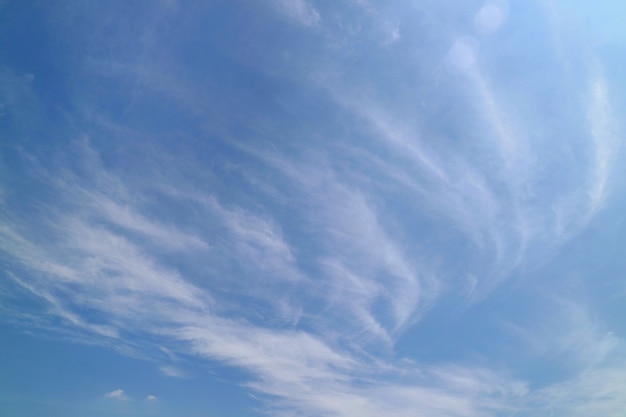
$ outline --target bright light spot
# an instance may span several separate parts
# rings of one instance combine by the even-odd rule
[[[452,68],[463,71],[469,70],[475,63],[477,56],[479,47],[478,43],[475,39],[468,37],[461,37],[456,40],[448,52],[448,61]]]
[[[497,30],[502,24],[506,18],[506,13],[507,5],[505,1],[487,1],[474,17],[474,25],[478,32],[485,34],[491,33]]]

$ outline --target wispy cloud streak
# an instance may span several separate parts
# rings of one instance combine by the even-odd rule
[[[410,319],[429,296],[423,293],[424,275],[417,272],[380,225],[376,212],[361,194],[328,177],[325,183],[300,183],[301,186],[328,189],[328,196],[316,194],[318,198],[334,198],[337,202],[326,207],[322,214],[329,252],[317,261],[327,278],[306,285],[328,310],[339,309],[326,320],[307,307],[307,300],[295,300],[309,317],[307,327],[318,321],[311,331],[273,328],[271,321],[223,316],[224,306],[217,305],[210,283],[192,275],[184,278],[176,269],[157,259],[158,249],[126,232],[149,230],[148,236],[170,235],[182,242],[191,242],[185,250],[203,253],[212,250],[197,244],[194,236],[152,220],[141,227],[125,227],[125,219],[103,222],[97,219],[108,219],[115,196],[100,188],[94,194],[107,203],[101,206],[86,203],[86,184],[62,182],[56,184],[71,201],[57,202],[70,211],[49,207],[56,216],[36,220],[40,225],[54,232],[55,245],[43,244],[49,250],[25,250],[20,248],[40,246],[28,237],[33,231],[15,232],[18,223],[4,224],[2,252],[16,261],[14,268],[29,274],[28,282],[12,274],[14,283],[43,300],[49,314],[61,320],[45,324],[50,329],[74,329],[75,335],[85,334],[85,340],[123,346],[132,339],[127,349],[153,357],[150,346],[140,342],[145,337],[176,341],[178,351],[227,363],[246,370],[254,377],[247,385],[256,391],[278,399],[271,408],[281,415],[290,415],[294,412],[333,414],[344,417],[357,409],[369,415],[376,411],[406,413],[409,408],[420,409],[425,413],[438,410],[449,415],[480,415],[482,409],[507,407],[502,397],[482,406],[474,402],[476,384],[494,384],[483,393],[488,397],[496,392],[495,381],[485,381],[470,368],[462,370],[464,377],[456,380],[454,369],[446,370],[411,365],[410,370],[378,360],[359,348],[353,337],[338,337],[328,333],[332,321],[347,312],[355,318],[357,325],[346,319],[349,332],[364,331],[390,345],[393,333]],[[268,223],[238,210],[226,210],[210,196],[202,205],[233,232],[233,241],[244,245],[243,252],[236,250],[233,255],[254,263],[264,260],[245,256],[249,244],[281,253],[287,265],[292,262],[292,253],[285,244],[276,244],[276,230]],[[165,363],[160,367],[166,375],[181,376],[184,371]],[[446,388],[451,378],[457,382],[467,380],[451,392]],[[385,300],[386,311],[382,313],[373,308],[379,299]],[[60,260],[64,268],[57,271],[46,266]],[[147,218],[135,207],[127,210],[140,219]],[[386,374],[385,388],[378,387],[376,379]],[[313,210],[321,210],[322,201],[314,201]],[[113,391],[111,398],[122,398],[123,392]],[[304,170],[300,181],[311,178]],[[428,404],[422,404],[426,398],[435,399]],[[355,246],[345,253],[342,247]],[[433,389],[431,380],[440,385]],[[81,195],[81,202],[71,199]],[[343,297],[345,302],[332,304]]]
[[[592,214],[598,210],[604,202],[607,192],[607,188],[611,166],[618,144],[615,128],[615,122],[609,98],[605,78],[594,79],[591,85],[591,98],[588,112],[588,116],[590,127],[590,131],[594,146],[593,153],[593,164],[591,169],[589,189],[588,191],[590,203],[589,211]]]
[[[191,379],[186,360],[217,361],[246,371],[244,387],[262,398],[267,414],[281,416],[446,416],[485,417],[538,415],[618,415],[624,407],[623,340],[606,329],[592,311],[564,295],[523,301],[509,284],[515,276],[521,288],[534,278],[555,286],[558,279],[534,273],[549,256],[584,230],[609,202],[619,137],[611,78],[587,73],[538,94],[547,84],[520,70],[517,88],[493,61],[503,45],[438,25],[453,20],[442,5],[430,10],[398,3],[386,7],[359,1],[353,15],[321,2],[269,0],[263,5],[306,34],[305,48],[274,36],[276,26],[264,32],[237,13],[245,30],[235,53],[220,50],[222,60],[204,62],[192,47],[178,49],[190,35],[172,24],[162,51],[158,26],[179,13],[191,22],[200,9],[180,5],[155,13],[139,42],[123,54],[85,59],[90,76],[117,86],[119,96],[85,100],[87,109],[100,109],[101,102],[133,102],[127,109],[77,117],[72,123],[96,139],[65,143],[50,154],[23,146],[11,154],[23,176],[14,191],[8,180],[0,185],[0,254],[6,279],[0,282],[0,308],[22,325],[41,328],[77,342],[98,343],[154,362],[163,375]],[[488,1],[465,17],[482,36],[500,30],[510,12],[507,1]],[[514,373],[521,355],[539,361],[561,358],[566,376],[528,381]],[[546,319],[507,323],[495,331],[487,325],[512,310],[535,311],[547,305]],[[262,46],[261,31],[272,40],[268,62],[260,69],[241,57]],[[19,102],[13,95],[35,95],[26,82],[9,77],[19,88],[5,93],[7,105]],[[180,74],[174,62],[190,59],[195,63]],[[509,44],[507,57],[528,70]],[[478,338],[497,354],[491,355],[472,344]],[[506,301],[488,299],[504,286]],[[502,338],[511,336],[517,342],[502,350]],[[417,45],[412,37],[430,39],[433,45]],[[124,399],[123,390],[114,390],[106,397]],[[559,103],[578,96],[565,111]],[[284,68],[269,70],[278,56]],[[129,144],[138,137],[148,150]],[[120,77],[134,85],[127,94]],[[26,298],[34,307],[17,304]]]
[[[321,19],[320,15],[316,9],[306,0],[270,0],[270,2],[278,12],[296,23],[309,27],[314,27],[318,25]]]

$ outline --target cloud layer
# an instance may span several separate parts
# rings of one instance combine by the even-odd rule
[[[626,369],[622,334],[606,325],[595,307],[563,277],[545,277],[541,269],[594,225],[619,189],[614,174],[620,159],[620,128],[613,80],[597,55],[587,51],[570,57],[586,64],[574,72],[566,61],[568,41],[535,4],[525,12],[545,17],[537,25],[553,36],[550,49],[540,36],[515,40],[528,16],[503,1],[489,1],[475,10],[402,4],[393,7],[358,1],[337,5],[269,0],[253,7],[264,24],[232,5],[216,9],[225,16],[239,16],[248,32],[222,27],[227,44],[210,41],[197,47],[198,24],[214,15],[212,9],[166,2],[144,7],[142,22],[107,38],[104,25],[96,22],[87,38],[92,48],[69,48],[77,73],[69,100],[82,110],[68,116],[53,146],[44,145],[45,135],[14,118],[5,130],[12,138],[2,152],[14,180],[0,183],[0,256],[6,268],[0,288],[2,314],[16,326],[39,329],[69,340],[104,345],[121,353],[156,362],[161,373],[172,378],[193,377],[181,355],[202,362],[219,362],[246,372],[243,388],[256,394],[268,414],[282,416],[442,416],[619,415],[626,405]],[[41,126],[47,126],[46,100],[27,74],[4,68],[0,74],[1,111],[16,114],[40,111]],[[76,14],[83,24],[98,15],[110,23],[123,13],[95,4]],[[553,372],[524,372],[522,362],[540,367],[555,358]],[[51,12],[51,28],[81,29]],[[204,47],[221,57],[220,65],[200,53]],[[105,395],[114,399],[128,399],[120,388]],[[22,136],[43,135],[33,146]],[[541,320],[531,320],[534,311],[546,312]],[[464,15],[469,25],[452,24]],[[545,72],[532,69],[545,61]]]

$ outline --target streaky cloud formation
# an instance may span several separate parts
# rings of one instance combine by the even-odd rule
[[[305,0],[295,0],[291,1],[285,0],[271,0],[271,1],[278,12],[282,14],[289,19],[297,23],[308,27],[312,27],[318,25],[321,17],[314,7]]]
[[[105,393],[101,385],[91,385],[93,412],[110,412],[113,405],[160,416],[202,412],[209,396],[217,414],[292,416],[413,416],[482,417],[551,415],[620,417],[626,405],[626,361],[622,274],[624,265],[614,248],[623,243],[621,162],[622,81],[607,35],[567,19],[585,13],[584,6],[487,0],[476,4],[354,1],[335,2],[269,0],[262,2],[139,2],[136,6],[62,1],[63,7],[2,5],[17,23],[35,11],[42,24],[32,35],[51,38],[30,57],[10,49],[0,71],[0,167],[0,312],[3,323],[20,331],[39,335],[43,344],[86,345],[96,357],[102,348],[152,368],[137,376],[109,370],[107,383],[126,387]],[[238,403],[232,391],[254,400],[254,408]]]

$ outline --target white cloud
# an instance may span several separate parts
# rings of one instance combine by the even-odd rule
[[[187,378],[187,374],[181,369],[177,367],[169,365],[164,365],[159,367],[160,372],[167,376],[175,378]]]
[[[526,384],[506,374],[475,366],[453,366],[405,365],[392,358],[373,358],[363,346],[392,348],[398,333],[416,320],[441,296],[443,281],[418,254],[407,249],[402,233],[391,233],[372,185],[347,176],[340,179],[336,172],[316,160],[305,164],[274,155],[256,155],[294,185],[293,203],[323,236],[312,264],[319,268],[315,281],[299,270],[298,247],[290,244],[278,222],[271,217],[248,211],[233,203],[227,206],[211,194],[187,193],[183,183],[175,197],[192,205],[206,222],[187,233],[173,221],[165,225],[129,197],[114,176],[96,165],[94,177],[107,178],[106,187],[74,179],[54,183],[72,202],[67,210],[50,209],[56,215],[39,220],[46,229],[53,231],[57,245],[44,245],[33,238],[19,221],[5,222],[0,240],[3,250],[32,272],[30,283],[14,278],[17,284],[45,300],[51,313],[62,318],[67,326],[116,339],[120,333],[175,341],[177,351],[222,361],[250,372],[248,387],[277,399],[270,405],[280,416],[300,410],[316,414],[333,413],[339,416],[384,414],[421,415],[480,416],[521,407],[526,396],[540,395],[527,392]],[[367,116],[384,143],[397,148],[426,176],[423,183],[388,164],[380,166],[383,172],[452,211],[444,213],[454,219],[474,218],[478,231],[496,223],[499,207],[489,183],[468,163],[445,165],[421,142],[372,105],[353,108]],[[282,298],[289,310],[308,320],[309,331],[272,328],[271,320],[237,316],[222,305],[234,302],[223,296],[218,310],[211,285],[192,273],[184,276],[175,268],[159,260],[160,241],[167,250],[169,239],[179,242],[174,247],[204,255],[226,247],[222,254],[263,274],[266,287],[281,282],[299,286],[297,294],[288,286],[259,295],[253,300]],[[583,329],[580,335],[564,335],[563,349],[576,349],[581,358],[600,355],[603,345],[583,347],[589,334]],[[206,223],[217,224],[209,250],[202,244]],[[258,276],[224,277],[244,287],[253,284]],[[91,323],[80,314],[86,308],[98,313],[105,323]],[[185,377],[176,366],[163,365],[158,369],[168,376]],[[307,308],[311,300],[323,305],[324,315]],[[119,399],[127,398],[122,390],[114,390],[106,396]],[[176,359],[171,347],[159,347],[159,352]],[[137,238],[134,233],[156,239],[156,246]],[[479,278],[470,281],[470,293],[475,293]],[[236,294],[252,294],[233,285]]]
[[[590,176],[589,190],[590,214],[596,212],[602,205],[606,196],[610,170],[613,159],[619,144],[615,129],[614,117],[608,94],[608,89],[604,78],[600,77],[592,81],[591,90],[591,96],[588,113],[591,137],[593,141],[593,163]]]
[[[570,371],[576,373],[598,368],[604,366],[611,361],[625,352],[626,345],[623,340],[611,333],[601,321],[593,317],[593,311],[581,301],[556,295],[541,295],[541,308],[529,313],[524,322],[518,324],[506,323],[505,328],[509,330],[513,336],[527,344],[529,350],[539,357],[548,357],[566,364]]]
[[[519,175],[525,168],[524,145],[516,143],[519,135],[513,134],[511,124],[504,122],[490,93],[485,100],[490,127],[495,125],[494,132],[484,136],[494,139],[492,144],[487,145],[486,150],[492,160],[493,144],[501,157],[502,164],[494,167],[481,165],[474,159],[474,155],[467,155],[448,148],[444,155],[435,147],[429,146],[428,131],[422,132],[416,122],[408,123],[381,104],[361,93],[355,93],[330,83],[326,88],[337,102],[367,124],[365,130],[374,142],[362,145],[367,149],[368,145],[375,149],[379,142],[395,153],[383,161],[372,153],[360,151],[358,155],[360,160],[371,164],[378,176],[385,176],[397,187],[403,190],[403,197],[411,200],[418,216],[426,216],[434,223],[452,222],[470,239],[478,251],[490,256],[485,261],[495,266],[493,274],[480,273],[483,277],[479,287],[482,292],[498,284],[497,276],[505,276],[523,257],[529,234],[533,230],[516,195],[519,180],[523,187],[523,176]],[[514,178],[510,184],[505,181],[505,177]],[[506,174],[499,172],[504,166],[507,170]],[[503,188],[508,190],[504,193],[496,191]]]
[[[272,220],[247,211],[240,208],[230,210],[223,207],[214,199],[201,198],[217,215],[233,235],[233,240],[235,248],[241,259],[246,259],[257,268],[272,273],[274,279],[283,279],[287,281],[292,281],[302,279],[302,275],[295,265],[295,258],[291,248],[285,240],[280,228]]]
[[[51,305],[55,305],[54,291],[64,291],[63,309],[84,321],[78,312],[87,307],[126,335],[155,337],[176,342],[177,351],[224,362],[247,371],[252,376],[246,386],[255,391],[271,395],[276,400],[267,404],[277,415],[333,413],[342,417],[358,412],[365,416],[386,412],[401,416],[414,409],[424,414],[436,412],[462,416],[479,415],[487,410],[505,408],[508,396],[518,396],[514,391],[502,394],[504,379],[477,369],[435,369],[431,367],[398,365],[383,359],[376,359],[350,343],[339,340],[333,333],[332,322],[347,312],[358,320],[345,320],[352,340],[364,329],[386,343],[391,343],[390,335],[415,317],[416,312],[426,307],[432,290],[428,275],[416,269],[403,252],[399,243],[388,234],[374,206],[362,192],[339,182],[332,176],[309,175],[307,171],[295,170],[293,179],[303,186],[304,195],[321,216],[328,238],[325,258],[319,262],[327,276],[323,282],[304,282],[314,296],[329,304],[342,297],[345,303],[336,303],[337,311],[318,324],[318,330],[277,329],[234,317],[223,316],[214,310],[212,296],[176,271],[157,262],[150,246],[120,235],[119,230],[91,220],[98,211],[84,212],[84,206],[54,219],[58,241],[63,242],[63,264],[70,272],[66,274],[71,280],[61,280],[53,273],[43,271],[42,263],[30,251],[19,258],[24,267],[31,268],[33,283],[28,289],[39,294]],[[290,264],[296,257],[271,222],[241,210],[228,210],[214,202],[201,205],[210,213],[216,213],[231,234],[237,254],[246,253],[247,248],[260,248]],[[167,375],[180,376],[179,369],[170,365],[164,365],[159,369]],[[382,315],[371,307],[378,300],[384,300],[386,310]],[[128,398],[121,389],[108,393],[107,397],[118,399]],[[58,254],[42,252],[39,256],[47,262],[58,259]],[[248,261],[257,262],[254,252],[248,252]],[[307,299],[296,299],[292,303],[306,305]],[[8,244],[3,248],[10,253],[16,246]],[[66,195],[78,195],[70,189],[65,189]],[[380,279],[370,268],[384,274]]]
[[[485,369],[456,367],[442,368],[400,365],[396,367],[334,348],[304,332],[284,331],[257,328],[228,320],[216,319],[210,325],[183,328],[172,333],[178,339],[189,341],[195,354],[222,360],[251,372],[256,377],[246,385],[275,399],[269,406],[273,415],[292,415],[295,411],[310,414],[330,414],[347,417],[357,414],[367,416],[388,413],[401,416],[424,415],[435,412],[451,416],[479,416],[488,411],[511,409],[510,402],[520,398],[527,392],[524,384]]]
[[[120,400],[128,400],[129,398],[124,392],[122,389],[118,389],[112,391],[105,394],[106,397],[115,399]]]
[[[514,270],[542,252],[550,252],[578,234],[595,214],[605,197],[610,165],[617,148],[614,122],[604,80],[595,80],[587,117],[592,135],[581,142],[582,150],[591,152],[593,156],[583,167],[575,166],[577,160],[568,161],[555,153],[575,145],[568,142],[572,136],[556,132],[554,137],[541,137],[525,126],[540,121],[520,119],[520,115],[535,117],[542,122],[544,116],[530,115],[519,110],[520,104],[514,101],[530,97],[522,94],[514,97],[498,84],[503,82],[482,65],[467,65],[463,88],[455,93],[466,96],[471,105],[467,109],[470,119],[450,120],[449,124],[459,123],[473,134],[458,138],[459,146],[441,148],[427,120],[405,117],[412,113],[406,104],[395,105],[380,98],[384,93],[371,84],[360,86],[348,79],[335,76],[318,77],[318,82],[339,105],[354,116],[354,122],[365,135],[354,148],[360,162],[371,166],[373,172],[390,180],[389,187],[405,188],[404,198],[413,197],[417,214],[429,216],[431,222],[453,222],[472,242],[482,261],[490,263],[490,268],[479,267],[480,271],[468,271],[480,278],[472,288],[472,296],[479,299],[506,279]],[[462,62],[475,59],[478,46],[475,39],[458,38],[463,45],[459,54],[473,55]],[[562,164],[559,169],[570,170],[577,180],[555,171],[555,159]],[[395,152],[383,159],[376,156],[380,151],[379,144]],[[486,2],[490,7],[496,4],[506,13],[507,6],[501,2]],[[580,206],[592,206],[587,214]],[[436,90],[443,94],[448,90],[442,87]]]
[[[438,295],[439,281],[435,271],[430,269],[427,261],[414,252],[410,255],[403,250],[404,241],[390,235],[382,221],[384,217],[376,208],[374,201],[370,201],[368,191],[339,180],[331,170],[314,165],[294,163],[286,158],[256,153],[256,155],[286,177],[295,187],[294,197],[300,200],[300,205],[315,224],[324,238],[321,243],[317,264],[323,274],[313,283],[314,294],[319,294],[326,305],[333,321],[345,322],[357,319],[358,326],[350,325],[356,333],[370,333],[385,340],[413,322],[430,307]],[[385,308],[375,313],[373,308],[377,303]]]
[[[521,332],[538,350],[562,353],[590,372],[538,389],[503,370],[469,364],[417,364],[402,360],[394,350],[396,339],[456,286],[471,300],[500,283],[523,260],[530,245],[539,251],[561,233],[545,213],[554,211],[564,225],[581,223],[575,202],[588,201],[590,216],[605,204],[613,152],[616,146],[606,79],[595,80],[588,111],[592,152],[585,192],[556,185],[548,203],[533,199],[547,176],[534,178],[535,167],[546,165],[541,148],[533,145],[506,107],[510,103],[479,63],[476,39],[451,36],[453,43],[447,59],[465,71],[469,122],[458,123],[472,129],[474,144],[438,148],[436,135],[415,114],[416,100],[393,106],[378,97],[385,85],[362,73],[365,86],[349,73],[335,84],[323,85],[335,100],[336,112],[348,118],[360,141],[343,149],[359,166],[351,167],[330,151],[304,152],[302,157],[248,148],[246,156],[256,156],[289,190],[275,189],[270,203],[238,195],[236,190],[219,193],[193,168],[175,179],[147,171],[143,180],[150,185],[149,191],[105,169],[87,145],[76,154],[87,159],[83,175],[68,172],[34,172],[59,198],[39,205],[45,216],[22,218],[16,215],[0,217],[0,248],[12,268],[27,271],[29,280],[9,272],[10,283],[41,299],[50,318],[43,324],[61,332],[71,328],[76,338],[117,346],[135,345],[137,354],[167,358],[174,363],[184,354],[219,361],[243,369],[251,376],[246,386],[273,399],[267,404],[273,415],[396,416],[484,416],[520,414],[528,407],[591,413],[593,403],[607,416],[624,404],[613,396],[622,394],[623,374],[605,364],[619,342],[590,320],[588,312],[564,301],[558,320],[541,330]],[[133,68],[149,84],[197,111],[200,105],[181,84],[140,67]],[[306,1],[274,0],[274,8],[293,21],[312,28],[322,23],[319,13]],[[494,32],[506,19],[505,10],[489,0],[476,16],[475,25]],[[154,201],[176,202],[182,213],[162,215]],[[185,377],[183,370],[169,364],[158,367],[166,376]],[[393,212],[396,200],[407,203],[401,216]],[[122,389],[105,394],[110,398],[127,399]],[[392,25],[391,40],[398,39],[400,25]],[[454,273],[443,275],[446,264],[454,265]],[[159,344],[142,344],[141,339],[157,340]],[[566,208],[552,203],[562,197]]]
[[[280,13],[295,22],[308,27],[316,27],[320,22],[320,16],[317,10],[305,0],[270,0],[275,9]]]
[[[145,398],[149,401],[153,401],[157,399],[157,397],[153,395],[149,395]]]
[[[608,417],[621,417],[626,406],[626,364],[622,363],[590,370],[580,374],[564,382],[551,385],[533,394],[530,405],[543,410],[551,415],[565,415],[575,417],[585,417],[595,415],[600,415]]]
[[[116,225],[130,231],[140,233],[151,239],[151,242],[167,248],[170,247],[175,250],[190,250],[209,249],[209,245],[197,236],[181,232],[169,226],[156,223],[148,219],[127,204],[123,205],[103,196],[98,195],[94,193],[85,197],[92,200],[93,208],[93,213],[102,213],[102,217]]]

